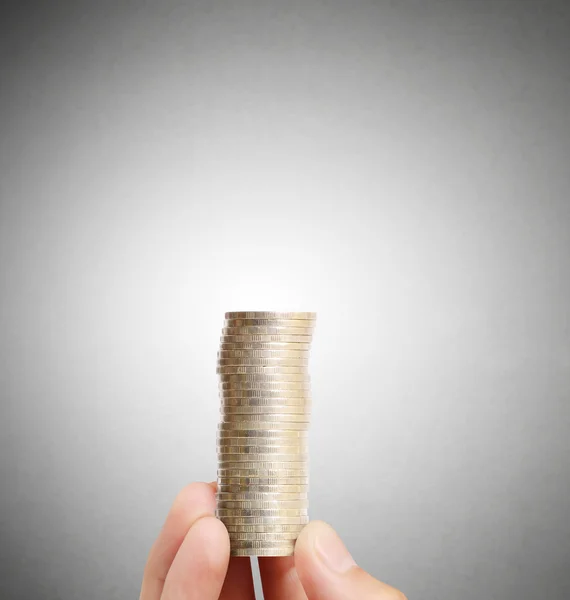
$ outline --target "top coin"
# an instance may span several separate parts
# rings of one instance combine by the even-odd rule
[[[253,319],[276,320],[316,320],[316,313],[312,312],[277,312],[249,311],[241,312],[225,312],[225,319]]]

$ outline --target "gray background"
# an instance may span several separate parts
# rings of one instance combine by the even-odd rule
[[[215,434],[218,411],[215,359],[224,310],[317,310],[319,315],[312,361],[314,408],[311,442],[311,516],[331,522],[363,568],[421,600],[562,599],[570,597],[570,21],[564,2],[417,1],[407,2],[27,2],[2,3],[0,171],[0,598],[120,599],[137,596],[147,552],[178,489],[190,481],[215,479]]]

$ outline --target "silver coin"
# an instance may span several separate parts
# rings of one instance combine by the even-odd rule
[[[306,516],[308,515],[308,508],[293,508],[289,509],[265,508],[250,509],[246,508],[218,508],[216,510],[216,514],[219,518],[238,517],[245,518],[249,517],[280,518],[294,518]]]
[[[273,527],[276,525],[306,525],[309,521],[309,515],[303,515],[295,517],[287,516],[268,516],[260,517],[252,516],[248,517],[244,516],[225,516],[217,517],[228,527],[234,525],[239,525],[243,526],[252,525],[262,525],[268,527]]]
[[[238,374],[220,374],[218,379],[222,382],[266,382],[270,383],[283,382],[310,382],[310,377],[307,373],[301,374],[297,373],[293,374],[288,374],[284,373],[280,374],[245,373],[244,373]]]
[[[276,492],[266,493],[247,491],[242,491],[233,493],[220,491],[216,491],[216,499],[219,501],[229,500],[238,501],[242,500],[253,501],[270,501],[277,502],[283,500],[307,500],[307,493],[290,493]]]
[[[225,327],[301,327],[315,329],[315,321],[304,319],[299,320],[289,319],[225,319]]]
[[[297,327],[264,326],[234,326],[230,325],[222,328],[222,334],[225,335],[300,335],[309,337],[312,336],[313,328]]]
[[[217,367],[234,366],[275,366],[300,367],[308,365],[309,359],[283,356],[257,357],[246,357],[217,358]],[[294,352],[294,354],[299,354],[298,352]]]
[[[231,342],[235,343],[240,342],[281,342],[304,343],[309,343],[311,339],[311,335],[298,335],[276,334],[243,334],[239,335],[223,335],[220,339],[221,342]]]
[[[288,319],[301,320],[316,320],[316,312],[284,312],[262,311],[232,311],[225,313],[225,320],[240,319],[256,319],[279,320],[283,319],[290,320]]]

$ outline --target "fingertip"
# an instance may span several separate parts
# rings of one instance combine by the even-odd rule
[[[209,484],[204,482],[193,482],[182,489],[174,500],[171,511],[175,513],[186,512],[189,507],[195,507],[203,514],[214,514],[216,505],[215,492]]]

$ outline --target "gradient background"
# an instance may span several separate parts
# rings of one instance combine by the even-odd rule
[[[177,491],[189,481],[215,479],[218,406],[215,361],[224,310],[317,310],[319,315],[312,361],[314,408],[311,441],[311,511],[337,528],[358,562],[378,577],[421,600],[566,599],[570,593],[570,7],[563,2],[481,1],[324,2],[4,2],[1,15],[0,244],[0,597],[8,599],[120,599],[137,597],[147,552]]]

